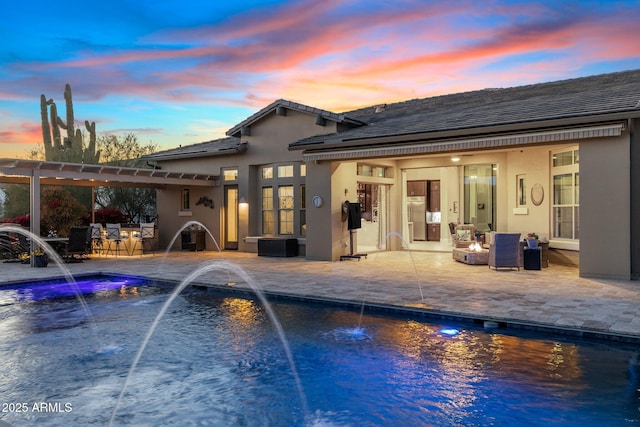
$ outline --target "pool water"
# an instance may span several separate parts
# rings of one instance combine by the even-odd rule
[[[437,324],[420,319],[364,314],[346,309],[281,301],[270,303],[289,341],[308,407],[306,414],[282,344],[263,307],[253,300],[188,288],[176,300],[161,321],[130,380],[115,417],[114,425],[245,426],[375,426],[379,425],[474,426],[528,425],[533,426],[599,426],[636,425],[640,420],[640,364],[637,346],[499,330],[485,331],[470,324]],[[32,285],[0,289],[0,420],[14,426],[46,425],[51,426],[107,425],[133,359],[148,329],[167,298],[171,289],[123,279],[103,278],[75,287],[85,293],[86,307],[73,294]]]

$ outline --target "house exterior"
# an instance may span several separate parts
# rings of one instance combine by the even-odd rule
[[[171,236],[189,221],[197,221],[207,227],[217,241],[208,240],[206,248],[256,252],[258,239],[271,236],[297,239],[301,255],[314,260],[334,260],[360,250],[399,250],[421,244],[451,244],[450,223],[473,224],[479,232],[493,231],[534,233],[547,240],[557,262],[576,263],[581,276],[620,279],[640,277],[640,228],[634,218],[640,218],[640,151],[637,131],[640,115],[640,70],[629,71],[504,89],[488,89],[373,106],[339,114],[284,100],[275,101],[227,131],[228,137],[144,156],[166,170],[185,170],[219,176],[217,187],[170,189],[158,191],[158,216],[161,235]],[[360,229],[349,230],[345,203],[359,205],[362,223]]]

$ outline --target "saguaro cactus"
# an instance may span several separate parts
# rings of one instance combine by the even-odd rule
[[[43,93],[40,100],[43,140],[46,160],[57,161],[66,161],[80,163],[99,163],[100,152],[96,152],[96,139],[95,122],[91,122],[85,121],[85,127],[89,135],[89,145],[85,148],[84,146],[82,133],[80,129],[75,129],[73,105],[71,88],[69,84],[66,84],[64,94],[66,109],[66,124],[58,115],[56,103],[51,99],[47,100]],[[67,135],[62,141],[61,136],[61,129],[67,130]],[[49,106],[49,114],[47,114],[47,106]],[[50,116],[51,124],[49,121]]]

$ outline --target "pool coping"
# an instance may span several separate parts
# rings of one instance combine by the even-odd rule
[[[483,327],[487,331],[496,331],[517,330],[602,341],[630,344],[640,344],[640,336],[616,333],[603,330],[575,327],[560,327],[546,323],[496,316],[479,317],[473,314],[457,311],[434,310],[422,307],[334,298],[269,290],[260,288],[259,290],[267,300],[281,300],[310,303],[359,310],[368,314],[389,314],[411,318],[417,318],[471,324],[478,327]],[[255,298],[256,290],[244,283],[234,283],[216,284],[194,281],[188,285],[194,288],[222,294]],[[162,279],[141,275],[107,272],[73,274],[75,280],[91,277],[121,277],[147,280],[155,286],[174,287],[182,282],[172,279]],[[0,283],[0,289],[7,287],[28,283],[54,281],[68,279],[63,275],[44,278],[19,280]]]

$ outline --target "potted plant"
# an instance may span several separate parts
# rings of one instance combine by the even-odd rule
[[[529,248],[537,248],[538,246],[538,240],[539,236],[534,232],[532,232],[527,234],[527,244]]]
[[[32,264],[36,267],[47,267],[48,263],[47,257],[42,249],[37,249],[31,252],[31,253],[34,263]]]

